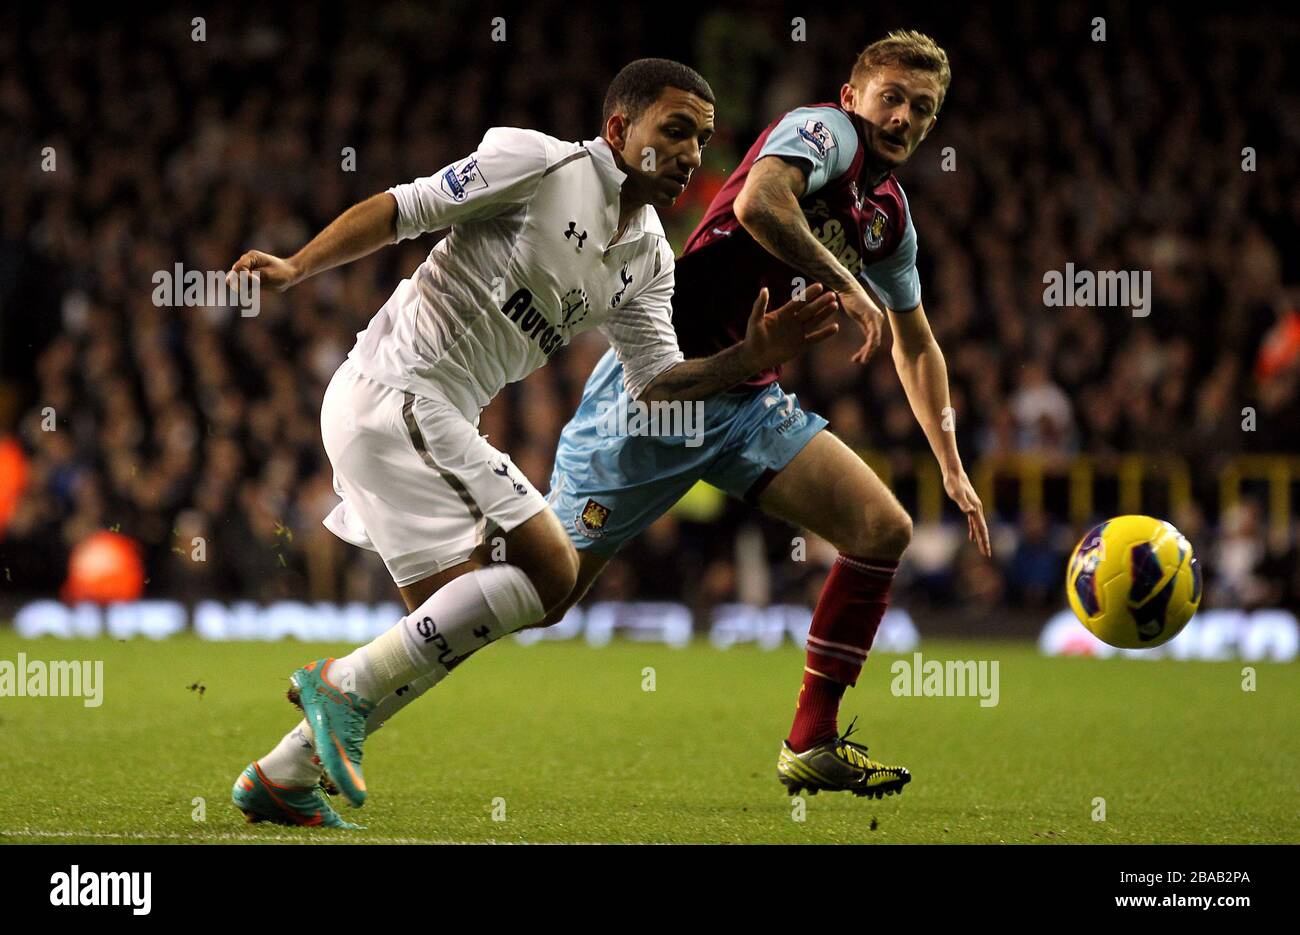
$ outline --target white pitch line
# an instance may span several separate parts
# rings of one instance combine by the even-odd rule
[[[236,833],[190,834],[168,833],[120,833],[61,831],[48,831],[24,829],[15,831],[0,830],[0,838],[81,838],[99,840],[167,840],[196,842],[227,841],[250,841],[313,843],[360,843],[441,845],[445,844],[494,843],[499,842],[464,842],[404,837],[352,836],[345,832],[334,835],[308,835]]]
[[[144,841],[169,840],[198,843],[219,841],[278,842],[321,844],[364,844],[425,845],[475,845],[526,844],[534,842],[460,841],[384,836],[354,835],[346,831],[326,835],[317,833],[303,835],[239,833],[189,834],[169,833],[120,833],[38,830],[22,829],[18,830],[0,830],[0,838],[83,838],[97,840],[137,840]],[[595,844],[602,842],[537,842],[542,843],[562,843]]]

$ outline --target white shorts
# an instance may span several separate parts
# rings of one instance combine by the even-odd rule
[[[322,440],[334,472],[334,488],[343,501],[325,518],[324,525],[343,540],[379,553],[398,587],[408,585],[466,560],[488,534],[507,532],[548,507],[544,498],[507,456],[490,445],[473,424],[445,398],[404,392],[366,378],[348,358],[333,376],[321,405]]]

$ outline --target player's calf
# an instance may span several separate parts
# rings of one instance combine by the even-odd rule
[[[530,626],[545,627],[553,625],[561,621],[572,606],[582,600],[609,560],[591,551],[584,551],[578,554],[577,582],[565,599],[549,609],[543,620]]]
[[[505,536],[505,562],[520,569],[528,577],[545,612],[566,604],[578,580],[579,562],[578,554],[554,514],[549,510],[542,510]],[[540,622],[542,614],[535,620],[529,620],[528,624]]]

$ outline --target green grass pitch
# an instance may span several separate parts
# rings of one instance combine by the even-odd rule
[[[1257,664],[1257,690],[1242,691],[1243,663],[1047,659],[1025,644],[924,642],[924,658],[999,660],[1000,704],[985,709],[976,697],[893,697],[889,664],[901,657],[876,654],[845,702],[842,723],[859,714],[859,738],[878,759],[907,764],[915,777],[903,795],[878,801],[826,794],[805,798],[803,816],[775,779],[775,764],[801,677],[802,655],[798,650],[671,648],[624,642],[596,650],[579,644],[498,645],[476,656],[372,738],[365,753],[370,800],[360,812],[335,799],[341,813],[368,826],[358,833],[247,825],[228,799],[236,774],[291,727],[296,714],[283,697],[287,674],[303,662],[346,647],[275,643],[204,643],[188,636],[167,641],[22,641],[9,629],[0,631],[0,659],[103,659],[104,703],[89,709],[77,698],[0,698],[0,842],[816,842],[1004,842],[1009,843],[1300,842],[1300,761],[1295,714],[1300,691],[1300,665]],[[655,691],[643,691],[645,668],[653,668]],[[1095,820],[1097,798],[1104,799],[1105,820]]]

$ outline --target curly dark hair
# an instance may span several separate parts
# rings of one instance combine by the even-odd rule
[[[671,87],[686,91],[701,98],[710,104],[715,104],[714,93],[706,80],[692,68],[676,61],[659,58],[644,58],[633,61],[620,70],[609,86],[603,105],[602,127],[612,114],[619,111],[623,112],[630,122],[635,121],[647,107],[658,99],[664,88]]]

